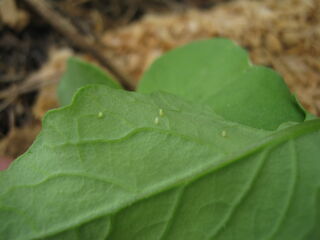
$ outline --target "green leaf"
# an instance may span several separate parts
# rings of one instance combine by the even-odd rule
[[[260,130],[226,121],[212,112],[211,108],[187,102],[169,94],[161,93],[147,95],[111,89],[102,85],[84,87],[76,96],[72,105],[51,112],[45,117],[41,134],[31,148],[6,171],[0,173],[0,239],[12,240],[47,239],[143,240],[193,240],[198,239],[233,240],[305,240],[308,236],[312,240],[319,239],[319,218],[320,164],[319,160],[320,120],[307,121],[275,132]]]
[[[304,114],[280,76],[275,72],[270,69],[263,67],[251,65],[246,52],[231,41],[226,39],[214,39],[208,40],[198,41],[172,51],[159,58],[149,69],[144,75],[138,86],[138,91],[144,93],[149,93],[155,91],[162,90],[182,97],[193,102],[204,103],[212,107],[216,113],[229,120],[255,127],[270,130],[274,130],[281,124],[288,121],[297,122],[302,122],[304,119]]]
[[[62,106],[70,104],[73,96],[78,89],[86,85],[93,84],[101,84],[106,85],[112,88],[119,89],[122,87],[115,81],[104,71],[100,68],[93,64],[91,64],[78,58],[72,57],[68,59],[66,72],[63,75],[59,85],[58,91],[58,95],[59,101]]]

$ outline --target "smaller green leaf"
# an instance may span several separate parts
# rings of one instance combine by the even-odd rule
[[[115,81],[104,71],[100,68],[93,64],[91,64],[78,58],[72,57],[68,60],[67,66],[67,70],[62,77],[58,90],[58,97],[59,101],[62,106],[70,104],[73,96],[78,89],[86,85],[91,84],[101,84],[106,85],[112,88],[121,89],[121,86]]]
[[[271,130],[275,130],[282,124],[286,122],[302,122],[305,118],[305,114],[293,97],[281,76],[271,69],[264,67],[252,65],[245,50],[240,47],[230,40],[221,38],[198,41],[173,50],[158,58],[145,73],[143,77],[139,83],[137,91],[143,93],[149,93],[160,90],[174,94],[192,102],[209,105],[217,114],[228,120],[256,128]]]

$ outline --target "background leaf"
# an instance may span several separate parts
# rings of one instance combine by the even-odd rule
[[[190,103],[168,94],[153,94],[149,96],[100,86],[89,86],[79,91],[72,105],[49,113],[44,121],[43,131],[29,151],[13,163],[9,170],[0,173],[0,239],[66,239],[70,240],[85,239],[140,240],[169,239],[267,240],[271,239],[288,240],[301,240],[308,236],[318,239],[319,235],[314,227],[320,224],[316,210],[318,206],[318,193],[320,188],[319,165],[320,120],[310,121],[280,130],[275,133],[255,129],[226,121],[212,112],[209,108]]]
[[[138,86],[138,91],[145,93],[161,90],[169,92],[195,102],[207,104],[213,108],[215,112],[227,119],[254,127],[272,130],[276,129],[280,124],[290,121],[295,122],[302,122],[305,116],[303,111],[298,105],[294,98],[280,76],[272,70],[264,67],[252,66],[246,52],[231,41],[226,39],[214,39],[195,42],[174,50],[160,57],[149,69],[144,75]]]
[[[59,103],[63,106],[71,103],[71,99],[77,90],[82,87],[89,84],[101,84],[106,85],[112,88],[120,89],[121,87],[117,82],[112,79],[107,73],[100,68],[92,64],[75,57],[68,58],[67,69],[62,78],[59,85],[58,92]]]

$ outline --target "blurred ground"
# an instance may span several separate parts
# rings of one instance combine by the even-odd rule
[[[184,1],[138,0],[109,1],[97,0],[66,0],[46,1],[51,4],[53,10],[69,21],[86,39],[99,45],[101,52],[113,62],[115,66],[131,79],[135,85],[141,75],[154,59],[166,51],[194,40],[220,36],[230,38],[249,50],[253,63],[271,66],[281,73],[289,86],[297,95],[307,109],[313,113],[320,115],[320,0],[265,0],[255,1],[244,0],[224,1],[188,0]],[[24,1],[2,0],[0,6],[0,156],[16,157],[23,153],[33,141],[40,129],[41,119],[46,111],[58,106],[55,94],[55,87],[64,69],[66,58],[75,54],[91,61],[98,62],[95,55],[89,51],[81,51],[81,46],[54,27],[37,14],[33,8]]]

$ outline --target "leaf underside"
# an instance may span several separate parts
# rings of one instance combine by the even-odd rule
[[[85,239],[110,239],[114,240],[133,239],[166,239],[263,240],[275,239],[284,240],[315,240],[319,238],[319,213],[314,209],[319,209],[320,171],[319,156],[320,120],[307,121],[275,132],[256,129],[225,120],[213,112],[211,108],[187,102],[170,94],[160,93],[145,95],[117,90],[102,86],[88,86],[79,91],[71,106],[52,111],[45,117],[43,130],[33,146],[6,171],[0,173],[0,239],[66,239],[70,240]]]

